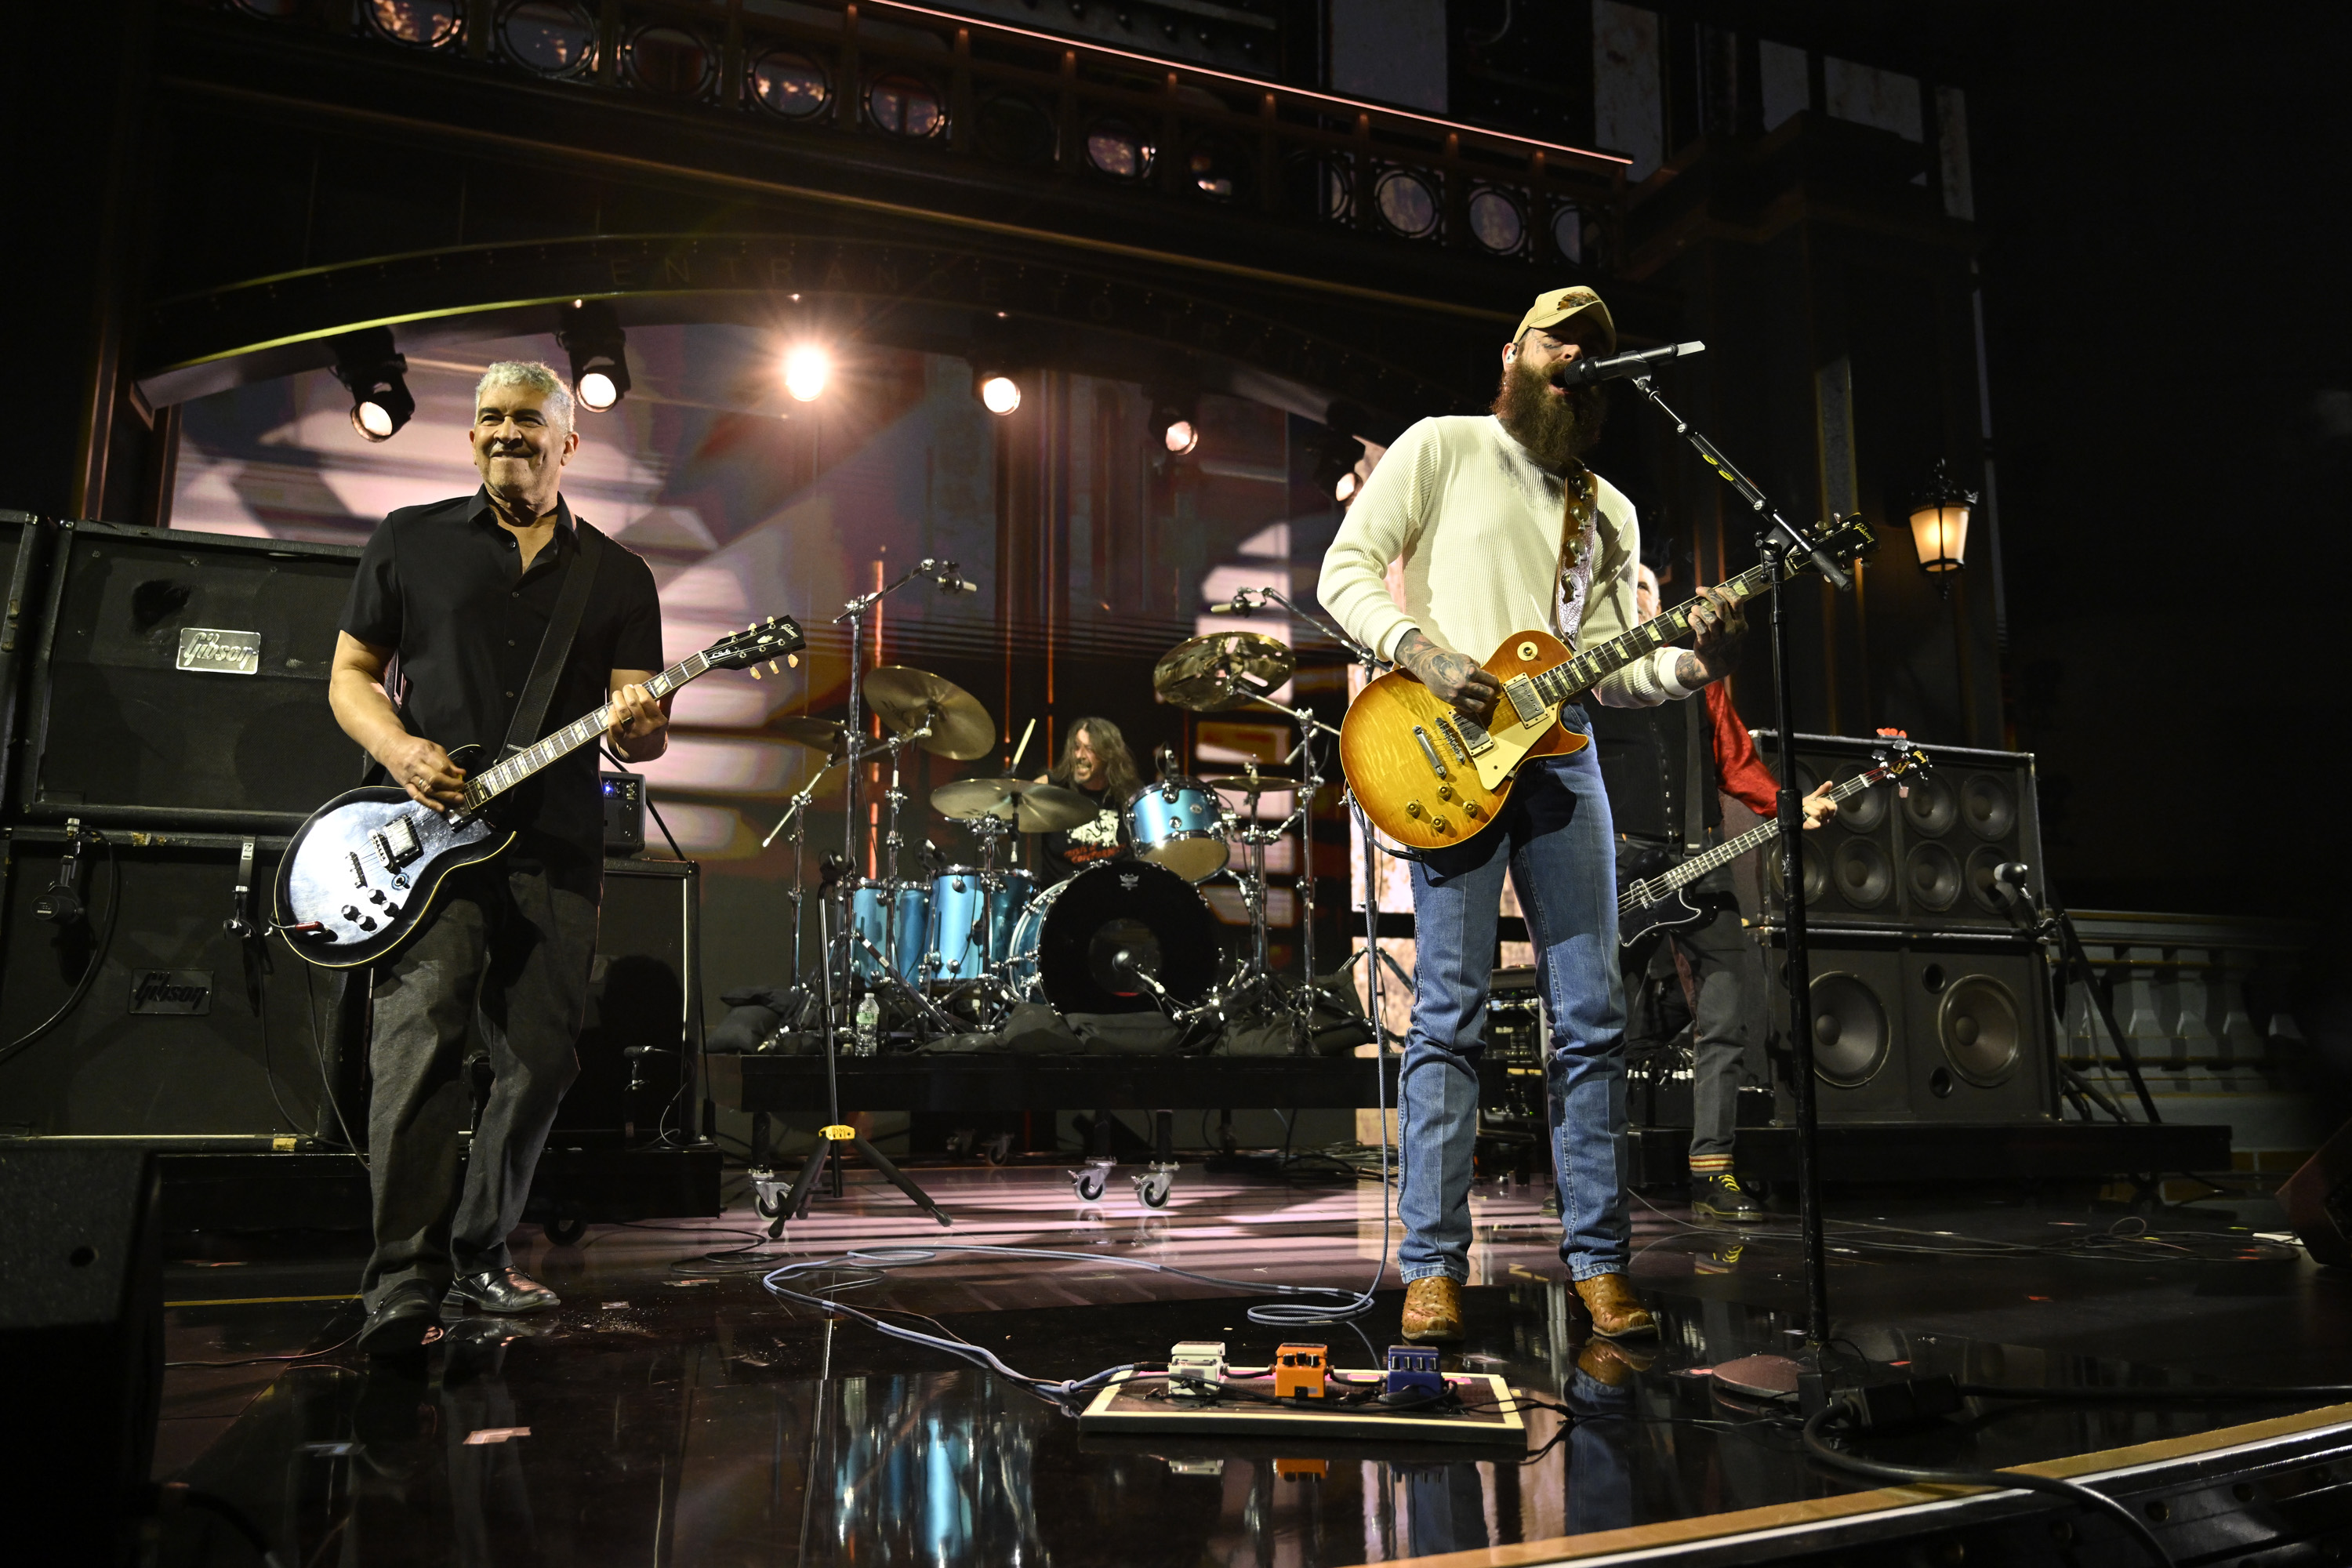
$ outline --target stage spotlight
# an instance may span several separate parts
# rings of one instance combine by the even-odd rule
[[[990,413],[1000,416],[1008,416],[1017,411],[1023,400],[1022,387],[1011,375],[983,371],[975,374],[975,393],[982,404]]]
[[[1171,454],[1181,456],[1192,454],[1199,446],[1200,435],[1197,426],[1192,420],[1178,418],[1169,422],[1163,429],[1162,437],[1165,447]]]
[[[1152,391],[1153,413],[1150,428],[1157,432],[1166,453],[1173,458],[1190,455],[1197,449],[1201,439],[1195,396],[1189,389],[1162,387]]]
[[[814,401],[824,392],[833,368],[829,354],[822,348],[814,344],[802,344],[792,348],[783,357],[782,374],[786,390],[795,400],[805,403]]]
[[[625,359],[625,337],[611,304],[604,300],[578,300],[559,311],[556,337],[569,357],[573,393],[581,407],[595,412],[610,410],[629,390],[632,384]]]
[[[370,442],[386,441],[407,423],[415,412],[415,399],[404,384],[405,359],[396,350],[390,328],[377,327],[343,334],[331,341],[335,356],[333,374],[352,393],[351,420],[355,430]]]

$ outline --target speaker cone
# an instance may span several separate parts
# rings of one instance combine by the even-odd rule
[[[1996,774],[1978,773],[1968,776],[1960,789],[1961,814],[1975,835],[1987,839],[2000,839],[2010,833],[2017,822],[2016,798],[2008,781]]]
[[[1887,813],[1888,790],[1883,787],[1872,787],[1841,803],[1837,809],[1837,820],[1845,827],[1859,834],[1875,831],[1884,822]],[[1866,771],[1861,764],[1850,764],[1838,770],[1836,779],[1841,784]]]
[[[1834,972],[1813,976],[1810,991],[1815,1073],[1822,1080],[1847,1089],[1865,1085],[1881,1069],[1889,1054],[1891,1037],[1885,1005],[1869,984],[1853,973]]]
[[[2009,852],[2000,845],[1986,845],[1979,847],[1970,854],[1966,864],[1965,883],[1974,902],[1988,912],[2003,914],[2009,908],[1994,889],[1994,871],[2010,858]]]
[[[1830,886],[1830,873],[1825,856],[1808,840],[1801,844],[1805,899],[1809,907],[1815,905],[1827,895]],[[1762,852],[1765,858],[1770,887],[1774,897],[1785,902],[1787,891],[1781,868],[1780,849],[1777,843],[1767,846]]]
[[[1894,877],[1886,855],[1874,842],[1855,838],[1839,846],[1832,859],[1833,874],[1837,892],[1854,909],[1873,909],[1885,902],[1894,891]]]
[[[1958,819],[1958,809],[1953,790],[1939,779],[1931,777],[1911,783],[1907,795],[1903,797],[1903,812],[1913,828],[1927,837],[1939,837],[1948,832]]]
[[[1950,910],[1959,897],[1963,880],[1960,864],[1951,851],[1940,844],[1929,842],[1915,846],[1906,857],[1906,879],[1912,902],[1918,907],[1940,912]]]
[[[2006,1081],[2014,1071],[2020,1057],[2022,1034],[2021,1016],[2015,997],[2006,985],[1986,974],[1969,974],[1949,985],[1937,1007],[1937,1033],[1944,1054],[1952,1069],[1969,1083],[1989,1089]]]

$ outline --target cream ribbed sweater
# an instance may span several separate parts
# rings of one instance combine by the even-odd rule
[[[1408,428],[1388,450],[1361,489],[1325,557],[1318,589],[1321,603],[1350,634],[1388,658],[1406,631],[1417,628],[1440,646],[1483,662],[1518,630],[1554,627],[1559,562],[1569,493],[1562,479],[1539,466],[1493,416],[1425,418]],[[1636,509],[1617,489],[1595,476],[1598,513],[1591,574],[1580,624],[1566,639],[1580,649],[1611,639],[1636,625],[1634,575],[1640,551]],[[1682,650],[1665,647],[1603,679],[1591,694],[1608,707],[1641,707],[1691,695],[1673,676]],[[1386,580],[1389,564],[1402,561],[1403,608],[1391,598]]]

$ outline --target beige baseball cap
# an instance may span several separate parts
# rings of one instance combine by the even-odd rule
[[[1582,286],[1571,286],[1540,294],[1521,320],[1510,341],[1517,342],[1531,329],[1549,328],[1586,311],[1596,316],[1606,338],[1602,352],[1612,355],[1616,351],[1616,332],[1608,308],[1591,289]]]

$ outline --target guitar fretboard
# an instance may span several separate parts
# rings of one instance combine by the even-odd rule
[[[1661,615],[1609,641],[1578,654],[1562,663],[1531,677],[1546,706],[1563,703],[1591,688],[1611,674],[1693,632],[1692,616],[1704,601],[1696,598]],[[1759,563],[1718,585],[1736,599],[1744,601],[1763,591],[1769,583],[1769,568]],[[1790,577],[1807,557],[1793,555]]]
[[[1780,831],[1777,820],[1768,821],[1735,837],[1691,858],[1654,878],[1634,882],[1621,897],[1621,912],[1630,912],[1655,902],[1681,888],[1774,840]],[[1889,774],[1885,768],[1874,768],[1832,788],[1827,799],[1840,805],[1885,779]]]
[[[609,728],[609,702],[480,773],[466,784],[462,809],[468,814],[482,810],[491,800],[561,758],[603,736]],[[662,671],[645,684],[649,694],[658,700],[712,668],[705,654],[698,653]]]

